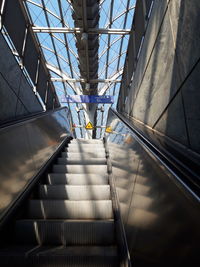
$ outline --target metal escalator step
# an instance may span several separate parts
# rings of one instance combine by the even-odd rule
[[[54,165],[53,168],[53,172],[58,173],[87,173],[106,174],[107,172],[107,165],[82,165],[76,164],[78,165]]]
[[[105,152],[104,150],[99,152],[100,151],[87,152],[83,153],[73,152],[62,152],[62,157],[64,157],[72,159],[83,159],[98,158],[105,158]]]
[[[40,185],[39,190],[39,198],[44,199],[58,199],[77,200],[106,200],[110,199],[110,186],[108,185]]]
[[[70,143],[68,144],[68,148],[71,147],[76,147],[81,149],[83,148],[85,149],[90,148],[92,147],[105,149],[104,146],[105,145],[101,142],[102,143],[95,143],[97,144],[93,143],[83,143],[77,142],[79,143]]]
[[[101,139],[74,139],[69,143],[73,144],[75,143],[88,144],[102,144],[103,142],[103,140]]]
[[[88,220],[92,219],[96,219],[105,220],[113,218],[112,201],[110,200],[98,200],[96,201],[92,200],[82,201],[60,200],[30,200],[29,203],[28,210],[29,218],[34,219],[88,219]]]
[[[105,149],[102,143],[102,145],[89,144],[85,145],[70,145],[69,143],[69,146],[65,148],[65,151],[68,152],[92,152],[96,151],[101,152],[105,152]]]
[[[79,185],[107,185],[108,183],[108,176],[107,174],[101,175],[93,173],[87,174],[67,174],[56,173],[52,174],[48,174],[47,183],[52,184],[60,184]]]
[[[113,245],[115,242],[115,238],[114,221],[77,221],[55,220],[17,220],[15,227],[15,237],[19,244],[46,245],[84,245]]]
[[[27,266],[34,267],[32,266],[47,267],[108,267],[119,267],[119,262],[117,254],[117,246],[67,246],[69,247],[61,246],[53,247],[45,246],[37,247],[31,246],[33,247],[11,247],[0,250],[0,254],[1,264],[4,267],[23,267]]]
[[[84,159],[78,158],[74,159],[68,158],[70,159],[64,158],[58,158],[57,163],[58,164],[63,164],[61,165],[67,164],[65,165],[71,164],[71,165],[75,164],[88,165],[98,165],[107,164],[107,161],[105,157],[103,158],[94,158]]]

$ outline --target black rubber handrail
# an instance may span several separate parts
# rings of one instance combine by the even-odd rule
[[[192,201],[193,200],[200,202],[200,192],[199,175],[193,170],[181,162],[181,160],[175,157],[168,151],[166,151],[163,147],[163,151],[159,148],[149,139],[134,126],[129,122],[127,118],[120,114],[116,111],[112,109],[109,110],[116,115],[131,131],[135,138],[142,147],[154,157],[158,162],[162,164],[169,173],[175,178],[176,178],[176,183]]]

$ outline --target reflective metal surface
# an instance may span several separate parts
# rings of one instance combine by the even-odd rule
[[[186,192],[187,188],[180,187],[176,177],[170,173],[153,157],[137,142],[135,137],[130,130],[126,126],[115,114],[110,111],[107,124],[112,129],[112,133],[107,133],[108,143],[112,158],[113,171],[115,178],[120,205],[126,231],[128,244],[131,256],[131,261],[134,266],[199,266],[200,262],[199,258],[200,244],[199,246],[200,232],[199,228],[200,224],[200,206],[197,199],[189,196],[190,192]]]
[[[63,108],[54,112],[49,113],[40,117],[35,118],[10,126],[0,129],[0,219],[8,207],[16,198],[23,189],[26,184],[36,175],[38,171],[46,162],[56,150],[63,140],[68,136],[70,136],[70,126],[69,113],[67,109]]]

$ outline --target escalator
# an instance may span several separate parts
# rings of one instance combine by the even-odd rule
[[[85,267],[90,266],[151,267],[186,266],[197,267],[196,262],[200,263],[199,256],[200,247],[199,243],[200,235],[199,227],[200,223],[199,208],[200,201],[197,180],[194,179],[198,174],[191,165],[183,167],[137,131],[137,128],[130,125],[115,111],[109,110],[107,125],[113,130],[102,139],[73,139],[71,130],[69,112],[62,108],[55,111],[38,116],[0,129],[0,267],[43,266],[60,267],[68,266]]]
[[[115,267],[120,266],[130,266],[128,251],[122,223],[119,212],[119,208],[112,176],[112,167],[109,157],[109,152],[105,142],[102,140],[94,140],[74,139],[66,146],[65,146],[50,171],[40,180],[10,227],[10,236],[6,244],[0,250],[0,258],[1,266],[111,266]]]

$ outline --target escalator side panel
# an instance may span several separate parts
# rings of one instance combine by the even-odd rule
[[[46,115],[45,114],[40,117],[35,118],[13,125],[0,129],[0,203],[0,220],[8,208],[16,199],[31,179],[37,174],[40,169],[57,149],[64,139],[65,139],[70,135],[70,131],[68,117],[68,109],[60,109],[56,111]]]
[[[133,266],[197,266],[195,262],[200,262],[199,255],[200,247],[199,243],[200,237],[199,227],[200,223],[199,202],[194,200],[188,196],[189,193],[184,191],[177,181],[176,176],[173,176],[140,145],[128,127],[114,114],[109,113],[108,124],[114,132],[107,135],[109,148],[113,166],[113,172],[117,189],[121,212],[123,219],[130,253]]]

